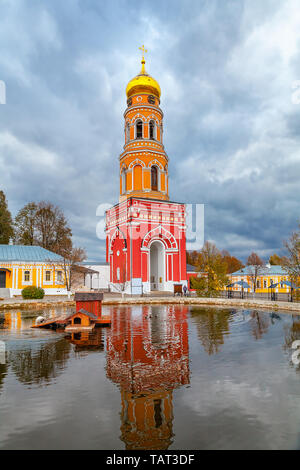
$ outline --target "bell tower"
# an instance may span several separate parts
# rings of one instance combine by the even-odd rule
[[[168,191],[168,157],[164,149],[163,142],[163,113],[160,107],[160,99],[161,91],[158,82],[147,73],[145,67],[145,60],[144,53],[147,52],[143,46],[141,49],[143,54],[141,63],[142,67],[140,73],[129,82],[126,89],[127,101],[127,108],[124,114],[125,123],[124,127],[125,139],[124,151],[120,154],[120,201],[133,196],[165,200],[169,200]]]
[[[152,291],[174,291],[174,284],[187,285],[186,265],[185,204],[169,201],[168,165],[169,161],[163,145],[163,113],[160,107],[161,90],[157,81],[146,72],[145,63],[145,49],[142,45],[141,72],[131,80],[126,87],[127,107],[124,113],[124,128],[125,140],[123,150],[119,158],[120,166],[120,192],[119,203],[106,212],[106,247],[107,261],[110,265],[110,286],[112,291],[140,294]]]

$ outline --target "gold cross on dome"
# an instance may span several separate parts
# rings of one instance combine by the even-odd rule
[[[142,51],[142,62],[146,60],[145,59],[144,54],[148,52],[144,45],[141,45],[143,46],[138,48]]]

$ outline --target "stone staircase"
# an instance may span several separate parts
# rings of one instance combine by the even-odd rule
[[[144,293],[143,296],[146,297],[173,297],[174,295],[174,293],[169,291],[152,291],[149,293]]]

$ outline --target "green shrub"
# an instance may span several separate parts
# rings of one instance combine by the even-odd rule
[[[45,293],[43,289],[39,287],[33,286],[26,286],[22,291],[22,297],[25,299],[41,299],[44,297]]]

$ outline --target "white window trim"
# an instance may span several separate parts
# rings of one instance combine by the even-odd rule
[[[156,141],[157,141],[157,125],[155,120],[154,119],[150,119],[148,126],[148,128],[149,140],[154,141],[152,140]],[[150,125],[151,121],[154,125],[153,134],[154,134],[153,139],[150,138]]]
[[[55,271],[55,275],[56,285],[65,285],[64,274],[62,269],[59,269]],[[61,280],[59,280],[57,275],[59,271],[60,272],[61,272],[62,277]]]
[[[134,127],[134,140],[140,140],[144,139],[144,130],[145,124],[143,120],[140,117],[136,119]],[[140,120],[142,123],[142,137],[141,139],[137,139],[137,124]]]
[[[22,285],[27,286],[29,286],[33,284],[32,268],[23,268],[22,271]],[[29,281],[25,281],[25,272],[26,272],[28,271],[30,275],[30,279]]]
[[[43,285],[53,285],[53,269],[49,268],[44,268],[43,271]],[[50,271],[50,281],[47,281],[46,278],[46,272],[49,271]]]

